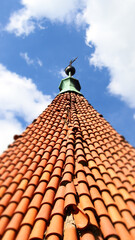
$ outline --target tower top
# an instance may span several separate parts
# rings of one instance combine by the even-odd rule
[[[60,94],[66,92],[74,92],[78,93],[82,95],[80,92],[81,88],[80,84],[78,80],[72,77],[75,73],[76,71],[74,67],[73,68],[72,63],[78,58],[74,58],[76,59],[70,61],[69,65],[65,68],[65,72],[68,76],[67,78],[63,79],[62,80],[59,87],[60,91]]]

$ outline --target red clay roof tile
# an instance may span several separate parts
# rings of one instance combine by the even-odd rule
[[[116,230],[115,229],[115,228],[108,217],[106,216],[101,216],[100,219],[100,223],[101,229],[104,239],[108,239],[106,238],[111,239],[109,238],[114,237],[114,239],[119,239],[119,237]]]
[[[42,219],[47,222],[48,222],[52,208],[50,204],[46,203],[42,205],[36,217],[36,221]]]
[[[129,240],[133,240],[132,236],[131,235],[127,229],[126,229],[125,225],[119,222],[115,224],[116,231],[117,231],[120,237],[120,239],[124,239],[124,238]]]
[[[87,227],[89,223],[89,219],[87,213],[86,215],[84,211],[79,208],[81,207],[77,207],[75,212],[73,214],[75,221],[75,223],[78,229],[82,230],[86,228]]]
[[[35,218],[37,214],[38,210],[35,208],[29,208],[23,219],[22,224],[21,222],[21,226],[26,225],[32,226],[31,227],[31,229],[34,223],[35,219]]]
[[[41,200],[42,202],[43,197],[41,193],[39,195],[38,193],[34,195],[32,200],[29,205],[29,208],[35,208],[39,209],[41,204]]]
[[[2,239],[3,240],[8,240],[6,239],[14,240],[16,235],[16,231],[11,229],[12,230],[8,229],[10,230],[6,231]]]
[[[43,239],[44,233],[46,229],[46,222],[44,220],[40,219],[36,221],[33,228],[29,238],[31,240],[33,240],[37,239],[42,240]]]
[[[20,230],[16,238],[16,240],[23,240],[21,239],[26,240],[30,237],[29,236],[31,231],[31,227],[28,225],[23,225]]]
[[[53,237],[55,236],[55,235],[60,237],[61,238],[63,234],[63,229],[64,221],[62,216],[58,214],[59,215],[55,214],[57,215],[53,215],[52,220],[51,218],[50,224],[47,229],[46,238],[48,239],[49,236],[54,235]],[[53,239],[55,238],[51,238]]]

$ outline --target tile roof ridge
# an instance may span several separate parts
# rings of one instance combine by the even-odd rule
[[[87,101],[83,96],[73,92],[66,92],[58,95],[41,115],[34,120],[19,137],[15,136],[15,140],[1,156],[0,163],[0,205],[1,223],[0,236],[2,240],[13,239],[21,240],[24,235],[25,240],[43,239],[44,238],[56,240],[62,238],[66,240],[80,238],[80,240],[91,239],[116,239],[121,240],[125,238],[130,239],[135,239],[135,206],[134,202],[135,198],[135,151],[133,147],[126,142],[122,136],[117,133],[103,117]]]

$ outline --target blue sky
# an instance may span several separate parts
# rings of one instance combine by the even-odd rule
[[[75,77],[79,80],[82,88],[81,92],[99,113],[100,112],[111,125],[133,145],[135,146],[135,69],[135,43],[134,26],[135,18],[134,13],[135,9],[135,5],[134,1],[128,2],[125,0],[121,1],[112,0],[108,1],[92,0],[55,0],[1,0],[0,5],[1,12],[0,15],[0,133],[0,151],[5,150],[8,144],[13,141],[13,136],[22,132],[28,124],[42,112],[56,95],[59,91],[58,87],[63,76],[63,70],[68,64],[70,60],[78,56],[77,60],[74,64],[76,71]]]

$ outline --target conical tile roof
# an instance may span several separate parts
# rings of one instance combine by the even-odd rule
[[[2,240],[33,240],[39,239],[56,240],[60,239],[69,240],[103,240],[101,239],[109,240],[131,240],[135,239],[135,209],[134,205],[135,193],[135,149],[120,135],[114,130],[111,126],[88,102],[83,96],[77,93],[68,91],[58,95],[41,115],[31,123],[20,136],[15,136],[15,140],[1,156],[0,165],[0,211],[1,215],[0,226],[0,235]]]

